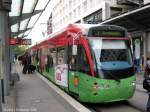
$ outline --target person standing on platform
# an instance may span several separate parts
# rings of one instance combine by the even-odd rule
[[[148,58],[147,57],[147,62],[144,72],[144,78],[146,79],[143,79],[147,81],[144,81],[143,82],[143,88],[145,85],[147,86],[143,89],[146,89],[148,93],[148,99],[146,108],[146,112],[150,112],[150,84],[149,86],[150,78],[150,59]],[[144,82],[146,82],[146,84],[144,84]]]
[[[22,60],[24,66],[23,69],[22,73],[25,74],[27,73],[25,72],[27,72],[29,67],[31,63],[31,55],[27,52],[25,52],[25,53]]]

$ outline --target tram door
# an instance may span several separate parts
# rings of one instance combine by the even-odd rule
[[[73,53],[74,51],[72,50],[75,50],[75,52],[79,52],[78,51],[77,45],[75,49],[73,49],[73,46],[69,46],[68,49],[68,68],[69,72],[68,77],[69,82],[68,80],[69,84],[68,82],[69,86],[69,90],[72,94],[77,95],[78,95],[79,91],[79,80],[78,65],[78,56],[80,56],[76,54],[78,53]]]

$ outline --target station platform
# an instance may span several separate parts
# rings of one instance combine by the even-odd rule
[[[60,89],[45,78],[41,76],[38,72],[36,72],[33,74],[22,74],[22,66],[15,64],[13,67],[17,66],[16,67],[15,73],[16,71],[20,76],[20,81],[16,82],[14,86],[11,87],[10,95],[5,97],[5,104],[2,105],[3,109],[4,112],[91,112],[87,108],[82,105],[75,100]]]
[[[3,108],[3,112],[90,112],[93,110],[90,110],[81,104],[63,91],[55,85],[41,75],[37,72],[36,72],[32,74],[22,74],[22,66],[16,63],[16,64],[13,65],[13,71],[12,69],[13,74],[14,72],[18,73],[20,77],[20,81],[16,82],[14,86],[11,86],[10,90],[10,94],[9,96],[5,96],[5,102],[2,106]],[[134,107],[139,108],[139,110],[143,111],[145,110],[148,97],[147,91],[143,89],[142,84],[143,79],[143,75],[142,73],[140,74],[136,74],[136,91],[133,97],[134,98],[129,99],[129,103]]]

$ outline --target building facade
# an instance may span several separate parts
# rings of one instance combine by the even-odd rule
[[[57,32],[68,24],[71,23],[82,23],[95,24],[99,23],[104,20],[122,13],[133,8],[144,2],[141,0],[57,0],[57,2],[53,9],[52,15],[52,26],[53,32]],[[135,2],[136,1],[138,2]]]
[[[52,14],[50,14],[50,16],[47,21],[47,35],[50,35],[52,32]]]
[[[141,5],[145,5],[149,3],[150,3],[150,0],[57,0],[57,2],[53,9],[51,19],[51,30],[52,32],[56,32],[62,29],[66,26],[71,23],[79,23],[96,24],[101,22],[107,19],[112,18],[125,12],[132,10],[141,6]],[[138,66],[141,66],[143,63],[143,50],[144,40],[141,33],[137,32],[139,33],[130,32],[131,34],[132,39],[133,43],[134,59],[137,59],[139,62]],[[147,38],[147,57],[148,55],[150,58],[150,44],[149,45],[150,41],[150,33],[148,33]]]

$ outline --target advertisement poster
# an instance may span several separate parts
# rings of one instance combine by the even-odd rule
[[[136,59],[140,59],[140,41],[141,40],[137,39],[135,41],[135,57]]]
[[[68,68],[67,64],[60,64],[62,65],[57,65],[55,68],[55,82],[59,85],[66,87],[68,87]]]

